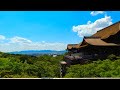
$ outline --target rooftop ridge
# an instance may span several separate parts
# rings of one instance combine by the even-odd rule
[[[120,23],[120,21],[117,22],[112,24],[100,30],[95,33],[96,35],[96,33],[101,31],[114,25]],[[119,28],[120,28],[120,27],[119,26]],[[94,34],[93,33],[93,35],[94,35]]]

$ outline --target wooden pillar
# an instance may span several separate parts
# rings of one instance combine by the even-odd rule
[[[66,72],[66,68],[67,64],[65,61],[61,61],[63,62],[60,62],[60,77],[61,79],[64,75],[65,77]]]

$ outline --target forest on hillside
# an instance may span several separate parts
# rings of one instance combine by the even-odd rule
[[[0,52],[0,78],[45,78],[43,77],[50,78],[60,78],[60,61],[64,61],[63,60],[64,55],[60,55],[55,57],[50,56],[50,55],[34,56],[15,54],[9,54]],[[72,65],[69,67],[67,67],[67,72],[65,76],[62,78],[91,78],[96,77],[94,78],[101,77],[120,77],[120,57],[113,55],[109,55],[107,59],[103,60],[92,61],[92,62],[82,65],[78,64],[76,65]]]
[[[100,59],[96,61],[93,61],[89,63],[82,65],[77,64],[79,65],[73,65],[69,67],[65,76],[63,77],[66,78],[116,78],[120,77],[120,57],[118,56],[116,56],[112,54],[110,55],[104,60],[100,60]]]
[[[0,78],[40,78],[44,77],[53,78],[59,78],[60,76],[60,65],[59,65],[61,60],[63,59],[63,55],[57,56],[58,57],[53,57],[49,55],[44,55],[36,57],[36,56],[23,55],[15,54],[17,55],[4,53],[1,52],[0,55]]]

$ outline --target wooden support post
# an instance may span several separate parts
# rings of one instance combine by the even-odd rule
[[[60,62],[60,78],[61,78],[65,75],[66,71],[66,69],[67,63],[65,61],[61,61],[63,62]]]

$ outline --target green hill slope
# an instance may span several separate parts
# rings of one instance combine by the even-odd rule
[[[93,62],[88,64],[82,65],[73,65],[69,67],[71,68],[68,68],[66,75],[65,74],[64,78],[100,78],[98,77],[103,78],[110,77],[115,78],[116,76],[116,78],[120,77],[120,57],[117,57],[112,55],[107,58],[109,59],[103,60],[93,61]]]
[[[48,55],[38,56],[39,57],[34,56],[24,55],[16,54],[18,55],[4,53],[0,52],[0,78],[41,78],[45,77],[50,78],[59,78],[60,76],[59,62],[64,59],[63,58],[62,54],[61,56],[59,56],[53,57]]]
[[[37,56],[22,55],[16,54],[18,55],[4,53],[0,52],[0,78],[46,78],[59,78],[60,76],[60,61],[64,61],[63,60],[64,55],[62,55],[54,57],[47,55],[40,56],[36,57]],[[71,65],[71,66],[67,68],[67,72],[65,76],[62,78],[90,78],[113,77],[120,77],[120,57],[119,57],[112,55],[107,58],[109,59],[103,60],[99,60],[95,61],[82,65],[79,64],[75,65]]]

